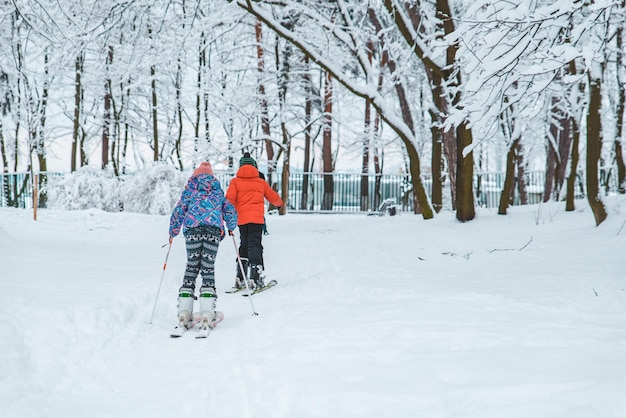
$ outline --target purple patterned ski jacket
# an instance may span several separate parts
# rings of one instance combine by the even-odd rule
[[[190,177],[178,203],[174,209],[170,219],[169,236],[174,237],[179,234],[182,226],[183,234],[191,228],[202,226],[214,226],[220,228],[224,237],[224,220],[229,231],[235,230],[237,225],[237,213],[234,207],[225,197],[219,182],[214,176],[207,174],[201,174]]]

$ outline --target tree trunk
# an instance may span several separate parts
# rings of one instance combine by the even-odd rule
[[[368,11],[369,18],[379,34],[379,41],[381,45],[382,58],[381,59],[381,66],[386,66],[389,70],[392,76],[397,77],[397,65],[394,59],[390,55],[385,45],[384,29],[375,10],[371,8]],[[412,112],[404,84],[397,80],[394,84],[402,116],[402,120],[409,129],[414,139],[415,136],[415,130]],[[415,172],[413,165],[420,166],[419,161],[419,155],[415,152],[407,150],[409,157],[409,171]],[[413,203],[413,210],[415,214],[423,213],[421,207],[424,203],[423,200],[414,196]],[[413,181],[414,191],[423,190],[423,186],[420,173],[420,178]],[[378,91],[380,91],[382,84],[382,79],[379,77]],[[426,213],[433,213],[430,207],[426,209]],[[410,147],[415,148],[415,144],[411,142]],[[417,163],[412,159],[418,158]]]
[[[305,121],[304,134],[305,138],[304,151],[303,173],[302,184],[302,192],[300,206],[300,210],[306,210],[309,198],[309,180],[310,164],[311,142],[311,133],[312,129],[311,125],[312,115],[312,91],[309,58],[305,55],[304,62],[304,70],[303,78],[305,94]]]
[[[182,60],[179,55],[177,63],[177,68],[175,85],[176,93],[176,111],[178,127],[178,130],[174,148],[179,169],[182,171],[184,169],[184,165],[182,159],[181,150],[182,146],[183,128],[183,115],[182,92],[182,84],[183,80],[182,71]]]
[[[523,149],[521,141],[517,144],[516,149],[515,161],[517,168],[517,183],[520,202],[520,205],[528,205],[528,195],[526,179],[525,173],[524,156]]]
[[[47,108],[49,93],[50,78],[48,65],[49,57],[47,49],[44,55],[44,67],[45,77],[42,91],[40,107],[39,111],[40,115],[39,120],[39,127],[37,130],[37,153],[40,175],[37,176],[39,195],[37,201],[38,207],[45,208],[47,204],[47,195],[45,186],[47,182],[47,153],[45,141],[46,136]]]
[[[2,121],[2,119],[0,119],[0,153],[2,160],[3,173],[8,173],[8,164],[9,164],[6,151],[4,135],[4,129]]]
[[[381,133],[380,129],[381,123],[381,117],[379,112],[375,111],[375,116],[373,126],[369,128],[372,131],[371,146],[373,142],[373,162],[375,177],[373,207],[374,209],[378,209],[382,201],[381,184],[383,167],[384,163],[383,158],[383,150],[379,148],[381,141]],[[379,54],[380,58],[380,68],[377,87],[377,91],[380,95],[382,91],[384,79],[382,68],[388,67],[388,62],[389,58],[387,50],[383,49]],[[377,30],[381,26],[375,12],[368,10],[368,14],[370,15],[370,19],[376,26]]]
[[[117,158],[121,174],[125,174],[127,166],[126,161],[128,142],[129,144],[130,126],[127,107],[130,102],[130,91],[131,81],[129,77],[128,82],[120,81],[119,85],[119,89],[121,105],[120,104],[121,112],[116,114],[116,124],[118,132],[117,133],[118,140],[121,144],[118,148],[118,154]]]
[[[80,136],[79,146],[80,154],[80,166],[82,167],[87,165],[88,163],[88,155],[86,147],[86,134],[85,130],[81,127]]]
[[[279,107],[279,115],[281,131],[283,140],[281,148],[276,159],[280,158],[280,154],[283,153],[283,162],[281,180],[281,195],[283,204],[279,211],[279,215],[286,215],[289,201],[290,152],[291,150],[291,136],[288,131],[285,117],[286,101],[290,71],[291,46],[287,43],[281,50],[280,43],[276,38],[275,49],[275,58],[277,74]]]
[[[566,211],[575,211],[575,186],[578,172],[579,152],[580,132],[577,123],[572,119],[573,138],[570,162],[570,171],[568,179],[567,177],[566,204]]]
[[[334,196],[333,166],[332,153],[332,105],[333,95],[332,78],[331,74],[327,72],[326,74],[324,88],[324,104],[323,127],[323,147],[322,152],[324,180],[324,189],[321,210],[332,210],[333,206]]]
[[[624,27],[620,26],[617,30],[617,65],[616,72],[619,95],[616,114],[616,137],[614,145],[615,149],[615,158],[618,174],[618,192],[622,194],[626,193],[626,167],[623,154],[623,144],[625,139],[624,124],[624,120],[626,104],[626,80],[624,80],[624,73],[626,70],[626,53],[624,49],[623,38]],[[621,5],[622,12],[626,9],[626,1],[622,0]]]
[[[362,145],[361,188],[361,192],[360,211],[369,211],[369,160],[370,138],[370,134],[371,124],[370,119],[371,115],[370,104],[369,100],[365,100],[364,134]]]
[[[564,183],[566,169],[572,140],[571,127],[571,119],[562,108],[562,104],[560,99],[553,97],[550,121],[550,134],[551,138],[548,142],[545,183],[543,201],[546,202],[550,200],[553,194],[556,199],[560,197],[562,188]]]
[[[262,43],[263,39],[262,22],[257,19],[255,27],[257,58],[258,86],[259,103],[261,116],[261,126],[263,137],[265,143],[268,162],[268,172],[267,181],[273,188],[274,184],[273,174],[276,169],[275,153],[271,139],[271,135],[268,106],[264,82],[265,70],[264,49]]]
[[[454,188],[456,192],[456,210],[457,220],[464,222],[475,218],[475,210],[473,180],[474,167],[473,152],[467,152],[466,148],[473,143],[473,135],[466,119],[456,127],[456,176],[451,176],[451,182],[455,181]],[[457,91],[451,99],[451,106],[458,106],[461,98],[460,93],[462,84],[461,71],[454,71],[457,65],[456,54],[458,45],[454,44],[447,48],[446,68],[443,79],[447,87]],[[453,16],[448,0],[436,0],[436,6],[437,10],[436,14],[442,25],[447,36],[455,31]],[[445,148],[446,137],[444,132],[444,146]]]
[[[443,172],[442,161],[443,156],[442,149],[442,141],[441,130],[437,125],[437,115],[435,111],[431,109],[429,112],[432,120],[431,127],[432,148],[431,159],[431,174],[432,178],[431,197],[434,210],[438,213],[443,208],[443,180],[442,176]]]
[[[545,177],[543,202],[548,202],[551,198],[553,190],[553,186],[555,181],[556,165],[557,155],[556,150],[558,146],[559,136],[559,124],[556,120],[559,113],[558,98],[552,96],[552,107],[550,113],[550,126],[549,130],[551,138],[548,138]],[[561,121],[562,121],[562,118],[557,118]]]
[[[156,83],[156,64],[152,63],[150,67],[151,95],[151,106],[153,145],[153,161],[157,163],[160,159],[159,144],[158,117],[158,101]],[[153,33],[151,26],[148,26],[148,35],[150,40],[153,41],[152,33]]]
[[[113,128],[111,144],[111,149],[110,160],[112,164],[113,171],[115,176],[119,176],[120,172],[120,143],[120,116],[115,99],[115,97],[112,93],[111,97],[112,119],[113,124]]]
[[[111,83],[112,85],[111,77],[109,73],[111,65],[113,61],[113,47],[109,46],[107,49],[106,64],[107,77],[105,81],[104,108],[102,139],[102,150],[101,154],[102,160],[102,167],[103,169],[107,167],[109,162],[109,144],[111,120],[111,108],[112,94]]]
[[[380,205],[382,200],[381,185],[383,167],[384,163],[383,154],[383,150],[378,148],[376,144],[374,147],[374,154],[373,159],[375,175],[374,198],[374,205],[373,207],[377,209]],[[374,125],[374,130],[373,135],[375,143],[378,144],[380,139],[380,118],[378,113],[376,113]]]
[[[23,73],[24,68],[23,61],[23,48],[20,40],[21,38],[19,31],[20,26],[18,22],[21,18],[17,11],[11,15],[12,25],[16,32],[14,36],[17,41],[15,45],[15,54],[17,75],[16,84],[15,123],[13,143],[14,155],[13,168],[13,172],[17,172],[19,165],[20,156],[19,147],[19,142],[21,127],[22,97],[22,86],[24,74]],[[14,196],[17,196],[17,183],[14,183]]]
[[[2,161],[2,173],[8,173],[8,169],[9,163],[6,150],[4,135],[4,126],[3,122],[10,110],[11,102],[12,99],[10,93],[8,74],[1,69],[0,70],[0,92],[3,92],[0,96],[0,154]],[[2,184],[3,188],[2,192],[8,199],[8,182],[3,180]]]
[[[283,202],[283,204],[279,211],[279,215],[284,215],[287,213],[289,200],[289,189],[290,167],[290,160],[291,140],[285,124],[282,123],[283,138],[283,142],[285,146],[285,150],[283,156],[283,163],[281,181],[281,195]]]
[[[466,221],[473,219],[475,215],[473,192],[473,156],[471,152],[463,157],[463,149],[472,143],[472,134],[466,120],[454,129],[449,129],[442,132],[443,144],[443,149],[448,161],[449,180],[451,188],[453,208],[457,210],[457,220]],[[384,0],[384,4],[390,14],[395,17],[395,23],[407,43],[412,46],[414,53],[423,63],[430,81],[433,94],[433,101],[443,122],[448,113],[450,105],[455,106],[460,102],[460,87],[462,83],[460,72],[455,70],[457,45],[450,45],[446,51],[446,63],[445,68],[441,68],[433,61],[432,56],[421,49],[421,45],[413,40],[412,32],[403,19],[395,10],[395,3],[390,0]],[[451,34],[455,29],[450,6],[447,0],[436,0],[436,16],[438,20],[438,25],[443,31],[445,35]],[[420,23],[420,17],[414,3],[405,2],[404,7],[409,16],[414,30],[423,27]],[[457,90],[456,94],[452,97],[445,93],[452,90]],[[458,172],[461,168],[466,172]],[[459,203],[459,198],[464,201]]]
[[[360,211],[368,211],[370,207],[369,204],[369,164],[371,140],[371,105],[370,100],[366,99],[365,102],[364,129],[362,144],[361,185]],[[371,66],[373,56],[374,44],[371,40],[368,43],[367,53],[369,63]]]
[[[600,225],[607,217],[607,213],[604,204],[601,199],[600,194],[598,176],[598,166],[602,144],[601,105],[601,78],[593,78],[589,74],[589,84],[590,92],[589,107],[587,117],[587,142],[586,175],[587,197],[595,219],[596,225]]]
[[[560,132],[558,147],[559,157],[556,166],[555,185],[558,197],[560,198],[562,189],[565,181],[566,170],[568,162],[572,140],[571,117],[564,116],[562,120],[562,128]]]
[[[200,41],[198,49],[198,68],[196,80],[196,107],[194,127],[194,151],[198,151],[199,147],[200,124],[202,112],[203,74],[204,68],[206,64],[206,39],[204,31],[200,34]]]
[[[82,84],[81,79],[83,68],[83,52],[79,52],[75,60],[75,90],[74,105],[75,103],[74,111],[73,132],[71,152],[71,172],[74,172],[77,168],[78,151],[80,130],[81,105],[82,99]]]
[[[512,204],[511,198],[513,191],[513,187],[515,176],[515,166],[517,147],[521,140],[518,136],[511,144],[508,151],[507,156],[505,179],[500,199],[498,214],[506,216],[509,205]]]
[[[465,156],[463,155],[464,149],[472,143],[472,132],[467,125],[467,121],[463,121],[456,130],[458,139],[457,152],[457,173],[456,186],[457,210],[456,208],[457,220],[464,222],[474,219],[475,215],[475,210],[473,186],[473,152],[468,152]]]
[[[2,159],[3,167],[2,171],[4,174],[8,174],[8,160],[6,156],[5,139],[4,141],[3,126],[1,118],[0,121],[0,152]],[[9,183],[7,177],[2,177],[2,194],[6,200],[9,207],[11,204],[11,197]]]
[[[153,161],[155,162],[159,161],[159,142],[158,119],[158,104],[156,84],[156,69],[155,65],[150,65],[151,87],[152,118],[153,138]]]

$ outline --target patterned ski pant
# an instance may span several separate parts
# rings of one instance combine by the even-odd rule
[[[221,231],[219,228],[211,226],[202,226],[188,229],[185,235],[187,255],[187,263],[182,286],[195,289],[196,281],[199,273],[202,277],[202,286],[215,287],[214,266],[220,241]]]

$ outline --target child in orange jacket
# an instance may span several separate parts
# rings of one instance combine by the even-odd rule
[[[262,239],[266,199],[276,207],[281,207],[283,203],[280,197],[259,174],[255,161],[247,151],[240,160],[240,167],[235,177],[231,181],[226,193],[226,199],[232,203],[237,211],[238,217],[238,225],[240,232],[240,239],[239,254],[245,269],[250,271],[247,277],[251,279],[251,285],[256,288],[263,287],[264,283],[263,264],[263,254]],[[238,266],[235,288],[244,288],[242,272]]]

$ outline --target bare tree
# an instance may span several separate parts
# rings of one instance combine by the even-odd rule
[[[278,114],[280,129],[282,136],[282,143],[276,159],[280,158],[281,153],[283,157],[283,161],[281,177],[281,195],[284,203],[279,212],[282,216],[287,213],[289,198],[290,157],[291,155],[291,139],[292,135],[289,132],[287,124],[287,98],[291,66],[292,54],[291,45],[287,43],[281,48],[278,38],[275,43],[275,54],[277,79],[279,110]],[[288,19],[284,19],[284,25],[293,25],[294,21]]]
[[[365,100],[364,119],[364,126],[362,144],[361,185],[360,211],[369,211],[369,165],[370,155],[372,122],[371,121],[371,104],[367,99]],[[372,65],[373,55],[373,50],[374,46],[372,41],[368,41],[368,60]]]
[[[334,196],[333,166],[332,145],[332,123],[333,79],[331,73],[326,73],[325,77],[324,90],[323,136],[323,148],[322,157],[323,161],[324,189],[321,210],[332,210],[333,206]]]
[[[110,138],[112,119],[112,81],[110,77],[107,77],[105,81],[104,90],[104,112],[103,117],[102,140],[102,151],[101,155],[102,161],[102,168],[106,168],[109,164]],[[113,62],[113,48],[110,44],[107,48],[105,68],[109,69]]]
[[[443,120],[443,148],[448,160],[449,176],[453,192],[453,202],[455,206],[457,219],[461,221],[471,221],[475,216],[473,181],[473,156],[472,151],[473,135],[467,117],[461,117],[456,120],[448,118],[455,107],[461,110],[463,106],[461,102],[463,85],[462,76],[457,58],[460,40],[451,36],[455,30],[454,16],[448,0],[437,0],[435,6],[435,12],[437,33],[442,32],[453,40],[449,43],[445,43],[445,63],[437,62],[433,51],[428,49],[427,37],[419,36],[424,34],[418,27],[423,21],[419,15],[420,9],[412,6],[409,1],[401,5],[399,0],[383,0],[385,7],[394,18],[395,24],[406,43],[421,61],[431,75],[433,102]],[[430,37],[434,34],[426,32],[426,36]]]
[[[75,85],[74,102],[73,125],[72,137],[71,156],[70,169],[73,173],[77,168],[77,161],[80,139],[80,122],[82,105],[83,93],[82,77],[84,58],[84,52],[80,50],[75,59]]]
[[[594,215],[597,226],[606,219],[607,215],[606,210],[600,196],[600,192],[598,182],[598,166],[602,144],[601,99],[601,90],[602,80],[600,74],[593,75],[589,72],[589,87],[590,91],[589,108],[587,116],[587,146],[586,169],[586,175],[587,197]]]
[[[626,25],[622,18],[622,24],[617,27],[616,32],[616,66],[615,70],[618,93],[616,115],[616,138],[614,143],[615,153],[615,159],[617,167],[617,173],[618,191],[622,194],[626,193],[626,169],[623,150],[623,145],[626,140],[626,131],[624,128],[626,110],[626,45],[624,41],[624,30]],[[622,17],[626,16],[626,0],[622,0],[620,4]]]
[[[252,2],[245,0],[238,0],[237,5],[261,21],[280,36],[295,46],[329,74],[336,81],[345,87],[353,94],[364,99],[368,99],[380,116],[394,131],[405,145],[410,161],[411,179],[413,183],[415,208],[421,208],[424,218],[428,219],[433,217],[432,209],[421,178],[419,155],[414,145],[415,137],[409,127],[394,112],[385,99],[376,89],[377,78],[372,66],[368,63],[364,45],[360,40],[354,21],[344,1],[338,1],[333,4],[312,4],[310,10],[305,3],[297,3],[307,20],[301,19],[302,24],[292,30],[285,29],[269,10],[265,2]],[[351,74],[346,74],[341,66],[336,64],[338,59],[347,59],[352,57],[356,60],[343,68],[358,69],[363,73],[366,84],[354,79]],[[319,30],[332,36],[323,35],[318,44],[314,43],[312,30]],[[342,20],[342,25],[335,25],[331,22],[337,15],[337,9]],[[322,39],[334,40],[337,44],[327,42]],[[321,6],[316,11],[314,6]],[[282,7],[279,3],[274,7]]]
[[[546,202],[550,200],[553,190],[557,198],[560,194],[563,183],[571,146],[572,139],[571,130],[571,119],[567,111],[561,104],[563,100],[557,97],[552,97],[552,105],[547,149],[546,174],[543,201]]]
[[[313,91],[313,87],[311,77],[311,72],[309,59],[306,55],[303,59],[304,63],[303,73],[302,77],[304,86],[305,96],[304,134],[304,150],[303,171],[304,169],[301,188],[302,190],[300,206],[300,210],[306,210],[309,202],[309,173],[311,170],[311,162],[312,132]]]
[[[510,142],[506,160],[506,166],[505,179],[500,199],[498,214],[503,215],[507,213],[507,207],[513,203],[513,198],[515,175],[516,161],[520,157],[518,153],[522,138],[519,126],[519,115],[516,114],[514,106],[502,116],[502,129]]]
[[[258,74],[258,96],[261,118],[261,128],[268,161],[268,173],[267,180],[273,187],[274,183],[273,174],[276,170],[275,154],[271,136],[271,131],[265,85],[264,76],[265,78],[265,52],[263,46],[263,29],[261,20],[257,20],[255,28]]]
[[[11,89],[10,91],[9,75],[0,68],[0,153],[2,156],[2,161],[3,173],[8,173],[9,169],[9,161],[7,153],[8,148],[5,144],[4,129],[4,125],[3,120],[10,112],[13,99]],[[11,204],[11,196],[9,182],[2,181],[2,192],[4,197],[10,206]]]

